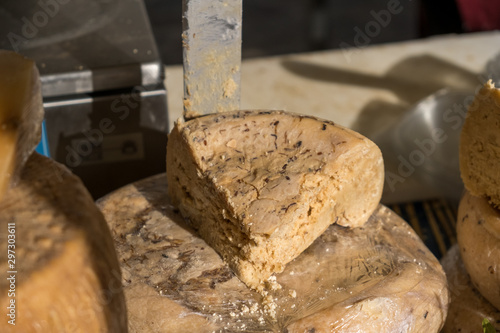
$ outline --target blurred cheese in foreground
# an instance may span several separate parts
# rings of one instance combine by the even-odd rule
[[[301,254],[287,265],[284,271],[267,281],[269,291],[265,297],[240,281],[216,252],[188,226],[167,197],[166,176],[162,174],[131,184],[99,200],[98,204],[111,228],[123,274],[124,291],[129,312],[129,331],[138,333],[211,332],[285,332],[293,333],[318,332],[438,332],[444,323],[448,306],[448,289],[445,275],[439,263],[408,224],[387,208],[380,205],[362,227],[352,229],[333,224]]]
[[[40,139],[41,133],[41,125],[43,118],[43,108],[38,71],[33,61],[11,51],[0,50],[0,201],[4,195],[6,191],[16,180],[23,165],[35,148]]]
[[[126,311],[121,282],[121,274],[109,229],[103,217],[80,180],[63,166],[46,157],[33,153],[22,170],[19,182],[0,203],[0,230],[15,237],[0,237],[0,248],[4,251],[0,257],[0,305],[3,315],[0,325],[0,332],[65,332],[82,333],[127,332]],[[8,323],[13,318],[15,325]]]
[[[486,198],[477,197],[466,191],[460,202],[457,217],[457,240],[460,247],[461,257],[473,284],[482,295],[497,308],[500,309],[500,211],[491,206]]]

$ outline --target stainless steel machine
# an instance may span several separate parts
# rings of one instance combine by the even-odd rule
[[[41,77],[45,111],[45,133],[51,157],[67,166],[82,179],[95,198],[132,181],[165,171],[165,161],[168,121],[164,73],[145,8],[142,0],[23,0],[2,2],[0,6],[0,48],[14,50],[36,61]]]

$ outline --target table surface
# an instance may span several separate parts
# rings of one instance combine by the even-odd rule
[[[485,80],[484,74],[486,63],[500,52],[500,31],[454,35],[446,35],[411,41],[349,49],[340,49],[244,60],[242,64],[241,81],[241,109],[278,109],[321,117],[353,129],[372,139],[396,122],[412,105],[442,88],[446,87],[466,92],[472,96]],[[439,198],[440,193],[430,189],[417,178],[410,177],[395,191],[385,191],[382,202],[387,204]],[[178,118],[182,116],[183,80],[182,66],[166,66],[166,81],[170,129]],[[386,172],[391,167],[385,154]]]
[[[474,91],[480,83],[479,75],[484,69],[486,62],[500,51],[500,31],[455,35],[447,35],[411,41],[349,49],[342,49],[300,54],[295,54],[246,60],[242,62],[241,109],[278,109],[322,117],[358,131],[369,137],[386,123],[418,101],[443,87],[449,87]],[[172,128],[174,121],[182,115],[182,101],[183,95],[182,66],[166,66],[166,81],[170,126]]]

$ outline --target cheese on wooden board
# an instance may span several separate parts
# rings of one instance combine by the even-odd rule
[[[489,204],[487,199],[474,196],[467,190],[460,202],[457,218],[457,240],[460,247],[461,257],[474,285],[486,299],[490,301],[497,309],[500,309],[500,211],[494,208]]]
[[[39,79],[39,74],[34,62],[12,51],[0,50],[0,201],[5,193],[16,181],[22,166],[34,150],[41,137],[41,125],[43,118],[43,109],[41,91]]]
[[[102,215],[80,180],[63,166],[46,157],[33,153],[22,170],[19,182],[0,203],[0,229],[4,235],[10,230],[14,230],[15,242],[6,237],[0,237],[0,247],[4,251],[0,257],[0,307],[4,312],[14,299],[16,317],[15,326],[9,324],[4,314],[0,324],[0,332],[9,332],[127,332],[127,319],[119,265],[110,232]],[[15,255],[14,261],[6,256],[8,244]],[[7,280],[6,274],[10,277],[14,274],[14,280]]]
[[[383,187],[384,175],[382,154],[374,143],[357,133],[325,120],[279,111],[236,111],[206,116],[185,122],[179,119],[169,137],[167,149],[167,175],[169,186],[169,195],[182,214],[200,234],[228,263],[242,281],[253,288],[260,289],[264,281],[274,273],[283,271],[285,265],[305,249],[333,223],[343,226],[357,227],[363,225],[379,203]]]
[[[500,170],[497,166],[500,162],[500,90],[496,88],[490,79],[481,89],[476,95],[474,101],[469,107],[461,133],[459,153],[460,171],[462,179],[467,190],[476,196],[486,196],[494,206],[500,207]]]
[[[178,211],[167,198],[167,185],[164,173],[124,187],[99,200],[98,204],[110,226],[121,265],[129,318],[129,332],[290,332],[437,332],[444,324],[448,303],[448,292],[446,278],[439,263],[405,221],[384,206],[379,206],[363,227],[352,229],[333,224],[303,253],[287,265],[284,271],[267,282],[269,286],[266,297],[242,283],[214,250],[188,226]],[[190,324],[189,329],[182,329],[184,324]]]
[[[482,296],[473,285],[460,257],[460,252],[459,247],[456,243],[441,260],[442,264],[447,276],[451,301],[446,321],[442,331],[444,333],[471,333],[482,332],[482,322],[484,318],[487,318],[496,330],[500,332],[500,310],[497,309]]]

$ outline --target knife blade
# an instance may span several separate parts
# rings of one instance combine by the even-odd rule
[[[182,37],[183,43],[184,95],[184,119],[188,120],[204,114],[236,110],[240,108],[240,82],[241,50],[242,0],[183,0],[183,32]]]

